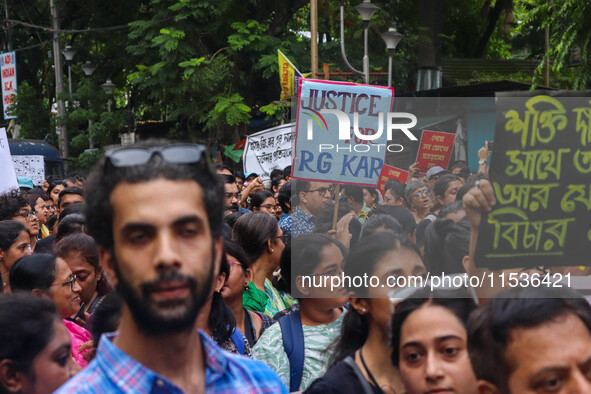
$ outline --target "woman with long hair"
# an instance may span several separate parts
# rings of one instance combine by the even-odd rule
[[[405,237],[386,232],[380,232],[366,238],[352,249],[345,262],[345,276],[350,277],[378,277],[380,283],[374,283],[370,286],[357,287],[353,286],[349,289],[350,308],[344,319],[338,339],[331,346],[332,354],[331,367],[323,377],[314,382],[307,392],[312,393],[340,393],[344,392],[367,393],[404,393],[404,387],[397,369],[389,362],[391,352],[389,342],[390,302],[387,294],[397,282],[403,284],[405,278],[411,276],[423,276],[427,273],[415,245]],[[396,282],[388,283],[389,278],[396,278]]]
[[[271,280],[274,272],[278,269],[282,253],[285,246],[282,240],[283,233],[274,217],[268,214],[259,212],[252,212],[242,216],[236,221],[232,233],[233,240],[241,246],[245,253],[252,273],[248,288],[243,294],[243,304],[246,309],[264,313],[271,317],[295,304],[295,300],[288,295],[279,293],[272,284]]]
[[[243,293],[248,287],[250,281],[251,273],[250,266],[244,252],[238,244],[230,240],[223,239],[225,257],[229,266],[229,274],[221,290],[221,294],[225,302],[232,311],[236,320],[236,326],[248,341],[252,348],[264,330],[275,322],[273,319],[261,312],[250,311],[245,308],[243,304]]]

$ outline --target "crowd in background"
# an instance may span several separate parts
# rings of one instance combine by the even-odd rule
[[[220,165],[211,169],[194,147],[161,144],[141,145],[142,160],[123,147],[106,156],[87,182],[81,175],[62,179],[48,177],[42,187],[34,187],[29,179],[19,179],[20,188],[0,196],[0,273],[3,293],[0,297],[0,393],[33,393],[60,392],[228,392],[387,393],[591,393],[591,310],[587,301],[572,289],[524,286],[509,290],[494,286],[442,288],[398,288],[384,285],[387,277],[487,274],[474,259],[481,215],[496,203],[486,172],[487,146],[479,150],[480,170],[472,175],[466,163],[457,162],[449,170],[434,166],[421,176],[411,164],[408,181],[388,180],[384,189],[291,179],[291,168],[272,170],[269,180]],[[376,286],[315,286],[302,278],[329,279],[345,274],[351,277],[373,276],[380,279]],[[494,275],[541,272],[588,274],[582,267],[524,267],[494,271]],[[177,377],[176,370],[195,365],[190,374]]]

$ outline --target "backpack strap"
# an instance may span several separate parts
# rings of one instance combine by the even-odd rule
[[[290,365],[290,380],[289,391],[292,392],[298,391],[302,380],[305,352],[303,329],[299,312],[297,311],[283,317],[278,320],[282,333],[284,349],[288,357]]]
[[[246,348],[245,347],[244,337],[238,328],[235,328],[231,336],[231,339],[240,355],[245,355]]]

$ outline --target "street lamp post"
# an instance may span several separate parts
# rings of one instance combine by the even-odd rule
[[[388,30],[388,31],[381,34],[381,36],[385,42],[388,50],[388,87],[391,87],[392,77],[392,61],[393,53],[395,49],[398,44],[404,37],[403,35],[398,32],[394,23]]]
[[[364,35],[364,48],[363,67],[363,71],[360,71],[351,66],[351,65],[347,59],[345,51],[344,30],[344,0],[341,0],[340,7],[340,17],[341,27],[340,31],[341,41],[341,51],[345,64],[354,72],[363,75],[365,84],[369,84],[369,67],[368,44],[368,33],[370,20],[373,14],[381,8],[373,4],[372,4],[370,0],[365,0],[360,4],[355,7],[358,12],[361,16],[363,21]]]
[[[68,45],[61,51],[64,56],[68,65],[68,73],[69,93],[71,97],[72,95],[72,88],[71,67],[71,63],[75,54],[76,54],[76,50],[70,45]]]
[[[116,86],[112,81],[108,78],[105,83],[101,85],[101,87],[109,97],[108,106],[108,112],[111,112],[111,96],[113,93]]]
[[[95,71],[97,67],[95,64],[88,60],[81,66],[81,68],[84,73],[86,77],[90,77]],[[94,141],[93,143],[91,132],[92,120],[89,116],[88,123],[89,146],[90,149],[94,149]],[[90,111],[90,100],[89,101],[88,99],[87,104]]]

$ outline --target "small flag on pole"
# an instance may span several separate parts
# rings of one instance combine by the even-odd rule
[[[281,100],[288,99],[297,94],[299,86],[299,81],[302,75],[295,67],[280,50],[278,50],[279,72],[281,87]]]

